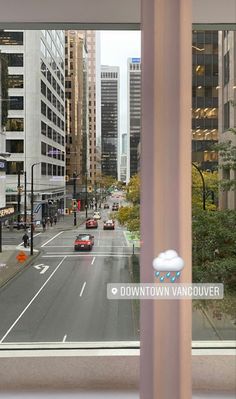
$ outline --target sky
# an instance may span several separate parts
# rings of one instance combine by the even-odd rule
[[[141,55],[141,31],[101,31],[101,65],[120,66],[120,133],[127,133],[127,58],[139,58]]]

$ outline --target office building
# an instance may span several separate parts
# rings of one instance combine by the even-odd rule
[[[67,156],[66,161],[66,170],[67,180],[72,179],[74,173],[79,177],[81,177],[82,173],[84,158],[84,152],[86,152],[86,136],[84,135],[83,126],[84,121],[83,116],[85,110],[84,107],[84,60],[85,56],[84,41],[84,34],[78,31],[65,31],[65,86],[66,108],[66,152]]]
[[[119,130],[119,82],[120,78],[119,67],[113,66],[102,66],[101,69],[101,167],[102,175],[113,176],[116,180],[118,177],[118,160]]]
[[[100,50],[100,32],[87,30],[86,33],[87,66],[88,97],[88,121],[89,125],[88,156],[87,166],[88,172],[88,181],[94,188],[101,175],[101,93]]]
[[[229,129],[235,129],[236,125],[236,31],[224,31],[219,33],[219,111],[219,142],[223,143],[228,141],[232,141],[232,146],[236,146],[236,135]],[[235,185],[229,189],[219,192],[219,205],[221,209],[236,209],[236,188]],[[236,182],[236,171],[234,167],[228,168],[223,167],[225,163],[223,159],[220,157],[219,162],[220,166],[219,171],[219,178],[224,182],[232,183],[232,181]]]
[[[35,220],[41,220],[43,216],[49,212],[48,205],[48,199],[52,199],[56,209],[62,204],[64,195],[65,155],[65,115],[64,102],[65,98],[64,81],[64,32],[60,30],[53,30],[5,31],[1,30],[0,35],[0,51],[6,54],[8,65],[8,87],[9,103],[8,118],[6,126],[6,151],[12,154],[7,163],[6,172],[7,176],[6,181],[7,204],[15,204],[17,197],[17,174],[21,174],[21,185],[24,185],[22,172],[26,171],[27,177],[27,206],[29,207],[30,198],[31,166],[36,163],[34,170],[35,216]]]
[[[212,147],[218,140],[218,91],[219,87],[218,76],[218,31],[193,31],[192,48],[193,71],[192,76],[192,161],[198,165],[203,170],[216,170],[218,166],[218,157],[217,152]]]
[[[141,58],[129,58],[128,61],[128,138],[127,145],[128,143],[127,158],[127,182],[134,175],[138,172],[138,147],[140,142],[141,130]]]

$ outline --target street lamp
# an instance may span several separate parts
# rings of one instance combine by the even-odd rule
[[[202,183],[202,198],[203,206],[203,210],[206,210],[206,193],[205,182],[204,177],[201,171],[197,165],[192,162],[192,165],[196,168],[199,173],[201,177]]]
[[[30,251],[30,255],[33,255],[33,212],[34,198],[33,177],[34,168],[35,166],[40,164],[42,162],[38,162],[31,165],[31,234]]]

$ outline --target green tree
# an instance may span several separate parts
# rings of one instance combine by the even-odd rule
[[[221,162],[219,168],[221,168],[223,172],[227,172],[228,170],[228,174],[229,178],[224,178],[220,180],[220,188],[222,191],[235,190],[236,190],[236,179],[230,179],[230,172],[231,170],[236,171],[236,146],[232,144],[232,140],[229,140],[222,143],[215,145],[215,148],[218,150]],[[231,128],[233,129],[229,129],[235,136],[236,134],[236,129]]]
[[[121,207],[117,213],[113,215],[119,222],[119,223],[127,228],[131,232],[135,233],[136,236],[140,236],[140,176],[135,174],[130,180],[130,181],[126,187],[126,199],[129,205]]]
[[[133,204],[140,204],[140,176],[137,174],[130,179],[130,181],[127,186],[126,191],[126,197],[127,201],[132,203]]]

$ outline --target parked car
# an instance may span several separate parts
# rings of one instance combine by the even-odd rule
[[[92,218],[88,219],[87,218],[86,225],[86,229],[93,228],[98,228],[98,224],[97,220],[96,220]]]
[[[119,207],[120,206],[116,203],[113,203],[112,207],[112,211],[118,211]]]
[[[109,209],[109,204],[107,203],[104,204],[104,209]]]
[[[94,236],[93,236],[90,234],[79,234],[76,238],[74,244],[74,249],[75,251],[82,250],[91,250],[94,244]]]
[[[95,211],[93,217],[95,220],[100,220],[101,218],[101,216],[99,212],[97,211]]]
[[[115,224],[114,220],[106,220],[108,221],[104,221],[103,229],[106,230],[114,230],[115,228]]]

